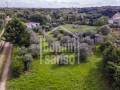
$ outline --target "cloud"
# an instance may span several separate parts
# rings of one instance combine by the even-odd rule
[[[0,5],[1,7],[5,7],[8,2],[8,7],[31,7],[40,8],[38,7],[43,8],[54,8],[69,7],[87,7],[102,6],[106,6],[110,5],[113,6],[111,5],[116,6],[120,6],[120,0],[0,0]]]

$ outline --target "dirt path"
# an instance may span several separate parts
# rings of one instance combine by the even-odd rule
[[[0,84],[0,90],[6,90],[6,83],[8,75],[9,69],[11,62],[11,58],[12,48],[12,44],[11,44],[7,42],[7,44],[6,42],[3,48],[3,52],[0,54],[2,54],[0,58],[0,62],[2,59],[4,62],[4,66],[2,71],[3,71],[1,75]]]

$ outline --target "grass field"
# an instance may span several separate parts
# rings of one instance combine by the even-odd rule
[[[91,31],[96,32],[97,28],[100,28],[97,26],[92,26],[84,25],[80,25],[80,28],[78,29],[73,28],[73,25],[71,24],[66,24],[62,26],[64,27],[71,31],[72,32],[82,32]]]
[[[110,90],[110,89],[107,84],[101,72],[101,58],[97,56],[93,55],[91,55],[88,59],[88,61],[84,63],[73,65],[69,65],[61,66],[54,64],[45,64],[46,59],[49,60],[51,59],[49,58],[43,59],[42,62],[44,63],[40,64],[40,60],[34,60],[32,63],[31,71],[27,73],[23,74],[18,78],[13,79],[8,81],[7,84],[7,90]],[[16,49],[15,48],[13,53],[16,53]],[[47,44],[47,43],[44,43],[46,48]],[[50,60],[54,60],[54,58]],[[46,51],[45,54],[47,53]]]
[[[21,75],[20,78],[14,79],[9,81],[7,86],[8,90],[110,90],[106,84],[105,80],[100,71],[101,62],[101,58],[99,58],[93,55],[87,60],[90,60],[86,63],[83,63],[79,65],[74,65],[62,66],[47,64],[49,65],[44,64],[40,64],[40,61],[38,60],[33,61],[32,66],[32,71],[27,74]]]

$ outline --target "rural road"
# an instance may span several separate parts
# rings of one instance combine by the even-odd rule
[[[0,90],[6,90],[6,82],[8,78],[8,75],[11,62],[12,46],[13,45],[8,42],[7,41],[3,47],[3,50],[0,56],[0,62],[2,60],[4,63],[4,65],[2,69],[3,69],[1,74],[0,85]]]

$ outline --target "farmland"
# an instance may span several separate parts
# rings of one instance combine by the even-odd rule
[[[115,20],[120,18],[120,7],[90,7],[88,8],[29,8],[4,8],[0,9],[0,31],[1,29],[0,38],[0,60],[1,58],[0,65],[0,90],[120,90],[120,76],[119,78],[120,72],[120,34],[119,36],[120,28],[120,20]]]
[[[87,62],[85,63],[61,66],[60,66],[57,64],[45,64],[46,61],[49,60],[52,62],[54,62],[55,58],[54,60],[55,55],[53,55],[54,57],[52,58],[48,57],[43,59],[40,61],[39,59],[32,62],[32,64],[30,72],[23,74],[18,78],[12,79],[14,80],[9,80],[7,86],[8,90],[15,90],[19,88],[21,90],[32,90],[37,87],[39,87],[35,90],[69,90],[90,90],[110,90],[110,89],[103,75],[101,74],[102,64],[101,56],[99,56],[92,54],[87,60]],[[47,47],[49,48],[48,44],[46,40],[40,36],[40,37],[44,42],[42,46],[42,48]],[[16,52],[18,52],[18,49],[16,48],[15,47],[13,56],[15,59],[16,55]],[[50,53],[49,50],[43,52],[43,55],[46,55]],[[48,36],[54,38],[53,35]],[[52,39],[56,41],[58,39]],[[86,25],[85,29],[87,27]],[[43,63],[40,63],[41,62]]]

